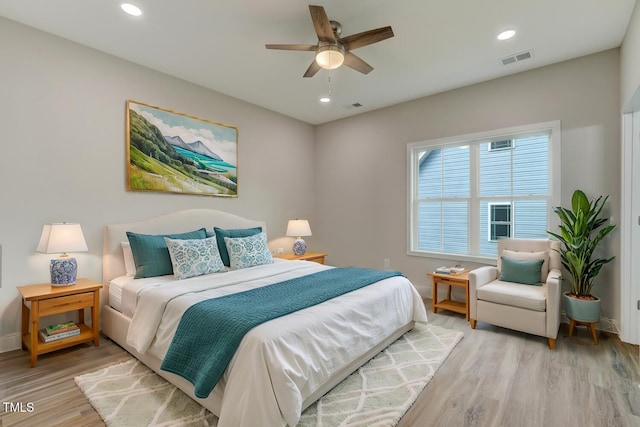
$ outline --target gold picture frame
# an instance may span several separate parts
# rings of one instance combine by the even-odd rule
[[[126,179],[128,191],[146,191],[228,197],[238,197],[237,169],[238,165],[237,158],[238,128],[131,100],[126,101]]]

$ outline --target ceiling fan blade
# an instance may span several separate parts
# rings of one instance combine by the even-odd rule
[[[374,69],[367,63],[357,56],[350,52],[345,52],[345,56],[343,65],[345,65],[351,68],[364,74],[367,74]]]
[[[391,26],[380,28],[359,33],[339,39],[338,42],[344,46],[345,50],[352,50],[372,44],[392,37],[394,36]]]
[[[308,77],[313,77],[321,68],[318,64],[315,59],[314,59],[308,68],[303,76],[303,77],[307,78]]]
[[[268,49],[286,50],[305,51],[313,51],[317,50],[317,45],[299,44],[267,44],[264,46]]]
[[[323,7],[321,6],[317,6],[309,5],[311,16],[312,21],[314,25],[315,30],[319,40],[325,42],[335,43],[336,41],[330,21]]]

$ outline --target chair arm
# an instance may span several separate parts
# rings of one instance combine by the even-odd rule
[[[476,293],[477,289],[497,279],[498,269],[494,266],[484,266],[470,271],[468,275],[469,279],[469,313],[470,319],[477,320],[477,297]]]
[[[562,275],[559,269],[550,269],[545,285],[546,289],[547,331],[547,337],[555,339],[558,333],[561,317],[561,295]]]

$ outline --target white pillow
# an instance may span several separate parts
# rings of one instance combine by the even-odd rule
[[[507,250],[505,248],[502,252],[501,256],[517,260],[526,260],[524,261],[538,260],[542,259],[543,263],[541,269],[541,282],[545,283],[547,279],[549,268],[549,256],[547,251],[535,252],[523,252]]]
[[[135,276],[136,272],[135,262],[134,259],[131,247],[129,242],[121,242],[121,246],[123,251],[125,268],[127,276]]]
[[[259,265],[270,264],[274,262],[268,247],[267,242],[266,234],[262,232],[251,236],[239,238],[233,238],[225,237],[224,239],[228,252],[230,260],[230,266],[232,270],[237,270]]]
[[[164,238],[168,248],[173,268],[174,276],[178,279],[184,279],[201,275],[227,271],[223,263],[218,249],[216,236],[208,238],[202,239],[190,239],[182,240],[178,239]]]

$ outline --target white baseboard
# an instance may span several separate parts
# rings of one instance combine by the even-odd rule
[[[12,334],[0,337],[0,353],[21,349],[21,334],[19,333]]]

